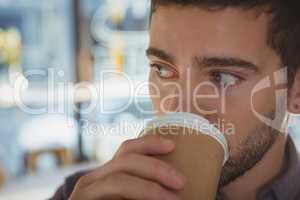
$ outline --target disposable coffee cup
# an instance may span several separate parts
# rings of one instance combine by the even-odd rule
[[[175,142],[176,145],[175,150],[168,154],[159,156],[154,156],[171,164],[183,173],[187,179],[184,189],[178,192],[180,199],[187,200],[215,200],[222,168],[225,163],[228,159],[229,155],[227,142],[224,136],[216,127],[209,123],[209,121],[202,117],[194,114],[188,113],[179,112],[175,113],[171,113],[157,117],[147,123],[146,126],[139,136],[140,137],[153,134],[158,134]]]

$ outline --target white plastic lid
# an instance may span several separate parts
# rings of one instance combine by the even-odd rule
[[[217,140],[221,145],[224,151],[224,158],[223,165],[226,163],[229,157],[229,153],[228,146],[226,139],[219,129],[218,129],[213,125],[206,119],[198,115],[190,113],[182,112],[173,112],[175,113],[170,113],[160,116],[156,117],[147,123],[145,129],[153,128],[158,127],[169,125],[175,125],[187,128],[193,129],[204,134],[206,134]]]

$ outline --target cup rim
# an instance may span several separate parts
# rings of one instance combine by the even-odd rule
[[[151,120],[146,124],[145,129],[146,130],[150,128],[154,128],[169,125],[175,125],[187,128],[190,128],[195,130],[203,134],[205,134],[213,138],[218,141],[218,142],[222,147],[224,151],[224,156],[223,165],[226,163],[229,158],[229,153],[228,144],[226,139],[219,129],[212,124],[206,119],[202,116],[191,113],[183,112],[171,112],[173,113],[168,113],[163,115],[157,116]]]

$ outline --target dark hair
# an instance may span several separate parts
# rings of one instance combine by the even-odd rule
[[[152,0],[151,7],[151,14],[155,11],[158,6],[176,5],[181,6],[197,6],[204,9],[212,10],[216,10],[223,9],[229,7],[235,7],[245,9],[268,8],[265,12],[270,12],[272,15],[272,19],[269,27],[267,43],[280,56],[281,60],[282,67],[288,67],[288,86],[291,87],[295,79],[295,75],[298,71],[300,67],[300,3],[296,0]]]

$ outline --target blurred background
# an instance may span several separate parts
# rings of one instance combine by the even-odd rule
[[[145,0],[49,0],[45,1],[31,0],[0,0],[0,185],[0,199],[48,199],[63,181],[65,177],[79,170],[92,168],[110,159],[122,141],[135,137],[142,127],[145,119],[150,119],[154,115],[147,90],[148,64],[144,53],[148,42],[147,27],[148,29],[149,1]],[[300,131],[299,119],[294,117],[290,130],[299,147],[300,139],[295,133]]]
[[[121,142],[129,138],[135,137],[142,126],[143,120],[153,116],[151,104],[149,100],[146,82],[148,74],[148,64],[144,53],[148,40],[147,32],[148,24],[149,1],[117,0],[50,0],[46,1],[28,0],[0,0],[0,160],[0,199],[45,199],[50,197],[58,186],[63,182],[64,177],[78,170],[96,166],[110,159]],[[139,85],[139,93],[134,93],[132,89]],[[126,126],[126,122],[135,123],[132,127]],[[15,100],[17,90],[19,100]]]

